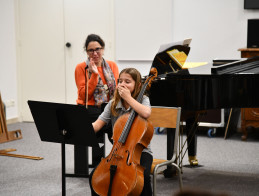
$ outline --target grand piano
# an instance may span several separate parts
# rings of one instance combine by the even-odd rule
[[[186,110],[204,110],[224,108],[240,108],[259,107],[259,91],[256,90],[259,85],[259,57],[253,57],[248,59],[243,59],[218,66],[212,66],[212,63],[202,66],[185,70],[178,70],[177,72],[159,73],[157,79],[152,84],[150,91],[150,97],[151,105],[176,107],[181,107]],[[158,68],[154,64],[153,67]]]
[[[156,55],[151,68],[156,68],[158,72],[158,75],[156,79],[152,84],[150,90],[150,99],[151,105],[173,107],[181,107],[183,111],[188,111],[193,115],[200,111],[224,108],[240,108],[259,107],[259,92],[256,90],[259,85],[259,57],[252,57],[254,58],[236,60],[232,62],[217,66],[215,66],[211,63],[199,67],[187,69],[182,69],[178,66],[166,55],[166,50]],[[173,144],[170,143],[172,134],[168,133],[167,146],[167,159],[170,159],[172,155],[172,148]],[[196,140],[188,145],[188,151],[192,145],[196,156]],[[185,50],[189,53],[189,47]],[[172,48],[167,49],[171,50]]]

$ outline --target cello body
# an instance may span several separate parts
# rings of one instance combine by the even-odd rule
[[[109,155],[105,158],[103,158],[98,166],[95,170],[92,179],[92,184],[94,191],[98,194],[102,196],[112,195],[113,196],[140,195],[142,191],[144,183],[144,168],[140,164],[140,160],[143,149],[148,146],[153,136],[153,127],[150,122],[144,119],[137,115],[134,119],[132,123],[131,128],[127,136],[125,143],[120,143],[120,137],[129,118],[129,114],[125,114],[119,117],[114,126],[113,140],[114,142],[113,147]],[[116,170],[112,178],[110,169],[116,166]]]

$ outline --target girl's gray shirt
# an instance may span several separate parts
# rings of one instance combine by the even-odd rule
[[[117,119],[124,114],[131,111],[131,107],[130,107],[126,110],[122,104],[121,101],[119,101],[116,107],[117,113],[118,111],[118,116],[113,116],[111,112],[111,105],[113,100],[110,100],[106,106],[104,110],[100,116],[97,118],[103,121],[108,124],[111,120],[112,126],[113,128]],[[144,95],[142,101],[142,103],[143,105],[151,107],[150,104],[149,98],[148,97]],[[148,147],[143,149],[143,152],[146,152],[152,155],[152,151],[151,150],[150,145],[149,143]]]

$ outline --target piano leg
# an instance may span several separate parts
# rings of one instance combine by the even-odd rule
[[[188,156],[190,165],[195,166],[199,165],[198,164],[198,161],[196,157],[197,153],[197,138],[196,131],[198,126],[196,121],[195,116],[187,119],[186,120],[186,128],[187,140]]]
[[[199,116],[202,112],[197,111],[193,111],[183,110],[181,118],[181,121],[185,121],[186,123],[186,127],[185,127],[187,138],[187,144],[188,156],[190,165],[195,166],[199,165],[198,164],[198,161],[196,156],[197,154],[197,137],[196,133],[198,126],[198,124],[197,124]]]
[[[171,128],[167,128],[167,156],[167,160],[171,160],[174,153],[174,143],[175,129]],[[165,178],[170,178],[176,175],[176,168],[171,165],[169,165],[166,167],[168,168],[163,171],[163,173]]]

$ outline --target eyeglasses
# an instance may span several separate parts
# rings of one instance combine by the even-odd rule
[[[104,48],[98,48],[94,49],[90,49],[86,51],[90,54],[91,54],[95,53],[93,52],[100,53],[100,51]]]

